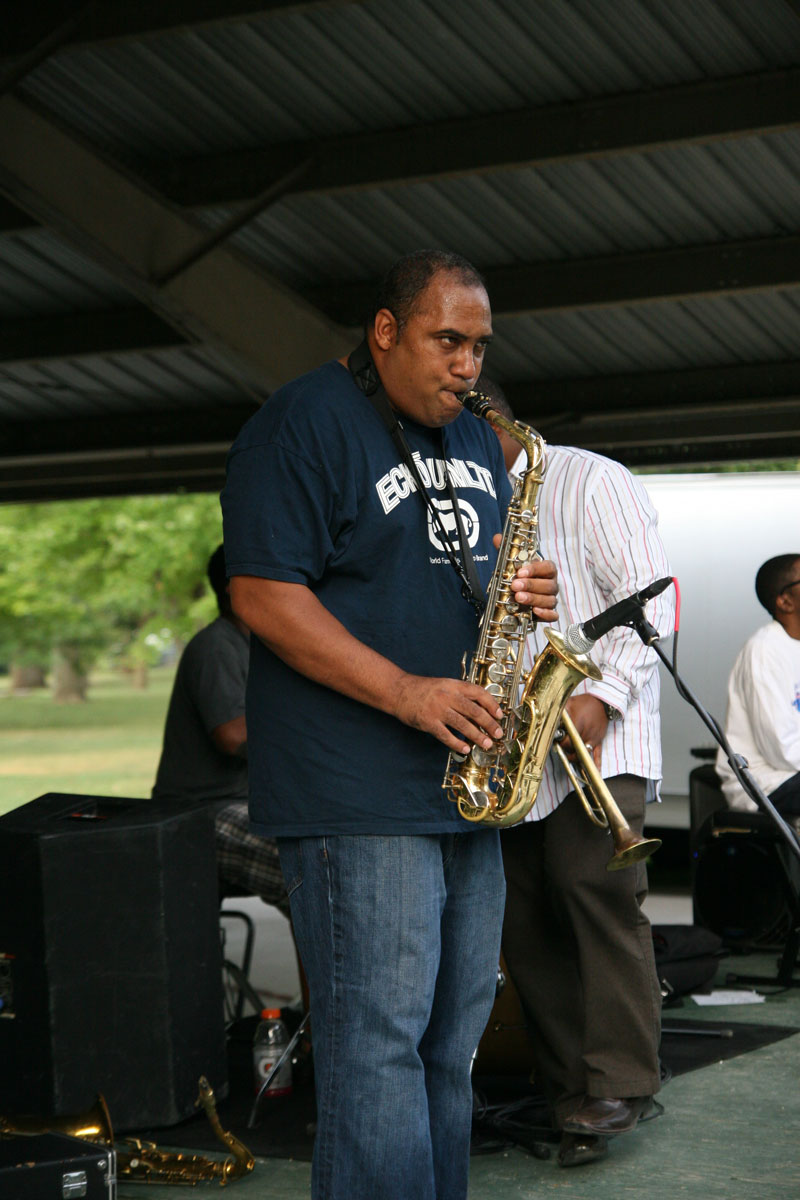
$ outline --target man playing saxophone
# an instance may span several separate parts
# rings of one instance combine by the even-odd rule
[[[277,837],[298,946],[310,987],[318,1119],[312,1176],[312,1194],[322,1200],[460,1200],[466,1198],[472,1101],[469,1063],[493,1004],[504,889],[498,833],[464,822],[441,788],[448,750],[466,754],[475,743],[489,749],[502,734],[502,711],[487,690],[459,678],[461,658],[476,644],[477,600],[490,579],[510,492],[498,441],[488,426],[463,410],[457,396],[475,387],[492,333],[490,304],[480,275],[466,259],[436,251],[419,251],[400,260],[385,277],[366,330],[365,346],[279,389],[242,431],[231,452],[223,502],[225,548],[234,610],[253,632],[247,701],[251,820],[255,832]],[[546,622],[555,619],[555,567],[539,561],[520,568],[512,585],[518,601]]]
[[[651,929],[641,906],[648,892],[645,863],[609,872],[609,840],[589,821],[566,773],[551,753],[530,819],[500,834],[508,888],[502,945],[509,973],[519,993],[533,1045],[536,1078],[548,1096],[556,1128],[562,1131],[558,1162],[567,1167],[604,1157],[608,1137],[630,1132],[654,1106],[651,1097],[660,1087],[659,1059],[661,995],[655,967]],[[548,446],[548,464],[539,498],[540,549],[557,561],[561,578],[561,623],[581,622],[669,572],[655,512],[643,487],[622,465],[574,447]],[[632,629],[621,626],[599,640],[590,652],[603,677],[579,684],[565,707],[631,829],[641,835],[647,799],[656,799],[661,763],[657,658]],[[671,632],[675,613],[669,590],[648,607],[648,616],[663,633]],[[511,408],[498,385],[485,379],[480,386],[496,409],[510,418]],[[538,629],[527,639],[526,669],[546,644]],[[510,473],[517,471],[518,445],[501,437]]]

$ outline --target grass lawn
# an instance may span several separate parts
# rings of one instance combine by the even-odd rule
[[[155,777],[174,668],[161,668],[151,671],[147,689],[135,689],[125,675],[93,673],[86,703],[56,705],[46,689],[35,689],[22,696],[9,696],[7,680],[0,676],[0,815],[49,792],[148,798]]]

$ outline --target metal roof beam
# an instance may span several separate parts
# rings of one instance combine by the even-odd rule
[[[739,364],[669,372],[645,372],[626,375],[507,382],[502,386],[516,414],[551,437],[569,433],[586,420],[624,412],[627,425],[644,414],[669,413],[683,427],[686,410],[700,409],[711,414],[711,422],[726,422],[728,412],[748,408],[756,416],[764,403],[800,399],[800,360],[754,364]],[[10,457],[86,453],[134,447],[153,447],[191,444],[230,444],[241,426],[256,409],[256,404],[224,404],[165,412],[159,411],[42,421],[10,421],[0,424],[0,445]]]
[[[789,236],[700,245],[622,255],[489,269],[486,273],[489,292],[497,311],[504,313],[552,312],[737,293],[800,285],[800,236]]]
[[[576,311],[581,309],[638,304],[800,286],[800,237],[793,236],[580,260],[538,263],[483,269],[497,322],[517,316]],[[181,344],[181,333],[154,313],[133,309],[13,320],[0,331],[0,361],[22,361],[85,354],[135,350]],[[360,325],[374,296],[375,280],[368,283],[339,283],[304,290],[303,297],[312,305],[352,328]],[[270,357],[276,352],[266,326],[256,334],[267,342],[262,351]],[[313,356],[309,347],[300,370],[308,369],[332,354]],[[351,346],[352,333],[341,343],[340,354]]]
[[[665,412],[608,413],[577,422],[546,423],[542,431],[551,443],[562,441],[604,454],[634,468],[648,466],[665,470],[678,465],[800,457],[800,395],[782,402],[759,401],[746,404],[709,406],[690,414]],[[0,460],[0,503],[102,495],[219,490],[223,483],[225,455],[233,433],[220,444],[143,447],[141,443],[130,448],[85,450],[72,455],[55,446],[51,454],[41,453],[17,457],[12,454]],[[0,440],[12,426],[11,422],[0,427]]]
[[[33,220],[29,214],[0,196],[0,234],[14,233],[37,228],[37,222]]]
[[[34,5],[27,0],[6,1],[5,26],[0,44],[0,58],[13,59],[30,53],[48,37],[53,29],[74,17],[76,23],[63,44],[74,45],[142,37],[154,33],[192,29],[214,24],[254,20],[293,11],[325,7],[354,0],[208,0],[118,0],[103,0],[91,7],[76,0],[38,0]]]
[[[540,165],[549,162],[603,157],[679,143],[699,143],[796,127],[800,122],[800,68],[602,99],[312,142],[296,142],[185,160],[140,164],[140,169],[159,191],[185,206],[197,207],[242,201],[277,184],[281,194],[324,192]],[[3,203],[0,207],[0,233],[30,226],[33,222],[13,206]]]
[[[787,236],[574,260],[563,260],[496,267],[479,265],[486,281],[495,317],[573,311],[581,309],[753,291],[800,285],[800,236]],[[338,283],[304,290],[304,295],[318,307],[350,325],[360,322],[374,295],[374,281],[354,283]]]
[[[141,162],[138,169],[160,193],[185,206],[200,208],[216,204],[237,203],[274,188],[276,195],[335,191],[542,165],[548,162],[604,157],[682,143],[706,143],[725,138],[750,136],[800,125],[800,69],[789,69],[658,90],[359,135],[273,145],[251,150],[159,163]],[[13,205],[0,202],[0,233],[33,226],[34,222]]]
[[[65,472],[60,468],[57,474],[46,466],[37,470],[6,472],[0,478],[0,503],[42,502],[111,496],[166,494],[178,492],[219,492],[225,482],[225,456],[222,452],[207,460],[177,458],[154,461],[147,465],[121,460],[110,464],[89,466],[78,463]]]
[[[105,267],[124,286],[188,338],[215,346],[229,363],[231,374],[244,381],[235,364],[246,364],[248,376],[254,371],[269,390],[320,362],[345,352],[351,343],[352,333],[326,318],[277,280],[221,245],[206,245],[209,233],[98,156],[89,146],[13,94],[0,97],[0,193],[62,236],[79,251]]]
[[[224,483],[224,455],[217,464],[177,460],[165,462],[160,472],[155,465],[150,473],[128,472],[124,462],[114,463],[113,472],[94,470],[72,473],[63,481],[49,468],[0,488],[0,503],[42,502],[63,499],[75,499],[105,496],[147,494],[167,494],[177,492],[218,492]],[[665,444],[637,446],[618,446],[611,442],[598,443],[591,448],[632,468],[654,468],[663,472],[692,466],[700,470],[706,465],[739,461],[800,459],[800,436],[783,434],[756,442],[746,439],[720,439],[705,443],[673,441]]]
[[[254,195],[308,163],[307,169],[286,184],[285,192],[321,192],[450,177],[578,159],[598,159],[621,153],[642,152],[669,145],[705,143],[799,127],[800,123],[800,69],[787,69],[655,90],[356,135],[274,145],[259,149],[144,166],[155,186],[182,204],[197,206],[234,202]]]
[[[504,383],[503,388],[516,415],[538,429],[549,442],[576,445],[608,456],[631,466],[656,466],[666,470],[675,465],[800,457],[800,359],[781,362],[722,366],[667,372]]]
[[[637,409],[577,414],[553,414],[538,423],[539,430],[550,443],[574,445],[609,456],[630,466],[659,465],[666,467],[675,463],[789,458],[800,455],[800,397],[799,393],[780,399],[753,396],[738,403],[683,405],[679,408],[648,409],[642,401]],[[520,409],[521,419],[533,417]]]
[[[86,355],[135,352],[186,344],[185,339],[161,318],[146,307],[142,306],[130,309],[48,315],[41,317],[7,320],[0,324],[0,362],[38,362],[49,358],[70,359]]]
[[[800,397],[800,359],[780,362],[725,365],[674,371],[633,373],[624,375],[510,382],[502,386],[516,415],[535,426],[549,427],[555,422],[577,419],[589,414],[614,412],[678,410],[682,407],[721,405],[746,400],[752,407],[767,399]]]
[[[136,455],[127,454],[91,459],[73,459],[55,466],[48,463],[4,465],[0,479],[0,503],[15,503],[33,500],[72,499],[104,495],[168,493],[178,491],[219,491],[224,486],[226,449],[219,449],[189,454]]]
[[[505,390],[518,416],[539,428],[549,442],[565,442],[603,453],[633,466],[728,461],[734,459],[800,457],[800,361],[615,377],[505,384]],[[0,422],[0,477],[6,481],[0,500],[50,498],[60,495],[124,494],[138,491],[207,490],[221,486],[225,452],[256,406],[222,404],[171,412],[155,411],[64,420]]]
[[[800,439],[800,395],[779,400],[752,398],[737,404],[683,406],[679,409],[649,410],[645,408],[617,413],[584,414],[577,418],[556,418],[542,423],[542,433],[553,442],[567,441],[590,449],[600,449],[613,444],[614,448],[697,444],[704,444],[707,448],[721,439],[746,443],[754,455],[761,442],[785,436]]]
[[[157,455],[167,448],[189,454],[199,450],[227,450],[243,425],[257,410],[257,404],[237,403],[166,410],[144,410],[128,414],[106,414],[96,417],[0,422],[0,474],[11,463],[29,460],[54,462],[77,456],[111,455],[121,452],[139,455]]]
[[[113,495],[168,493],[178,491],[218,491],[224,482],[225,462],[228,449],[245,421],[256,411],[256,404],[221,404],[175,411],[148,411],[99,417],[0,422],[0,504]]]
[[[779,420],[781,432],[792,433],[800,411],[800,360],[773,363],[721,366],[672,372],[640,373],[622,376],[504,383],[504,390],[517,416],[541,429],[548,439],[573,438],[619,425],[628,443],[651,440],[654,429],[658,440],[705,440],[724,431],[729,437],[738,425],[753,439],[775,434]],[[54,420],[6,421],[0,423],[1,463],[46,457],[52,462],[59,458],[132,452],[157,454],[165,450],[227,447],[258,405],[223,403],[168,411],[158,410]]]

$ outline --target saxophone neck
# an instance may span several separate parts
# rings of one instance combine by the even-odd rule
[[[220,1142],[229,1148],[234,1157],[222,1164],[223,1178],[234,1180],[254,1169],[255,1161],[248,1148],[231,1132],[224,1130],[218,1117],[214,1092],[206,1076],[201,1076],[199,1080],[199,1092],[195,1107],[202,1106],[214,1132]]]
[[[545,443],[541,436],[530,426],[522,422],[508,418],[492,406],[491,398],[477,391],[470,391],[457,396],[461,404],[476,416],[485,420],[497,430],[502,431],[519,444],[526,454],[527,462],[523,478],[537,485],[541,483],[545,466]]]

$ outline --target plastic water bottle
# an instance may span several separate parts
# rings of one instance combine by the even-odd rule
[[[253,1054],[255,1085],[256,1093],[261,1087],[264,1080],[286,1049],[290,1040],[287,1029],[282,1019],[280,1009],[264,1009],[254,1035]],[[287,1056],[283,1064],[273,1077],[264,1093],[264,1097],[277,1097],[292,1094],[292,1069],[291,1056]]]

